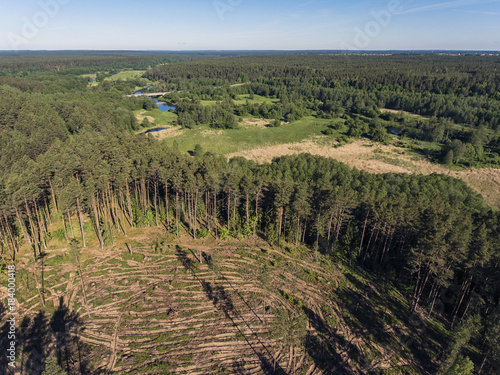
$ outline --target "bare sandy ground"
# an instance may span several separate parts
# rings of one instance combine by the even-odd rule
[[[442,166],[431,163],[422,157],[418,159],[414,156],[406,156],[404,148],[374,144],[368,141],[362,140],[340,147],[336,148],[331,145],[321,145],[311,140],[299,143],[295,143],[276,145],[238,152],[227,155],[228,158],[239,156],[261,163],[271,162],[273,158],[286,155],[296,155],[302,153],[307,153],[335,159],[358,169],[373,173],[399,173],[422,174],[426,175],[434,173],[443,174],[462,179],[485,198],[488,203],[500,208],[500,169],[474,169],[458,171],[452,171]]]
[[[136,115],[136,119],[140,122],[141,122],[145,119],[148,119],[150,123],[154,123],[155,121],[155,119],[151,116],[143,116],[143,113],[147,112],[145,111],[144,111],[139,114]]]
[[[253,118],[244,118],[242,124],[240,123],[243,127],[247,128],[251,128],[255,127],[260,128],[265,128],[269,126],[271,122],[270,120]],[[289,124],[287,122],[283,121],[281,121],[281,125]]]
[[[150,133],[148,134],[161,140],[167,138],[172,138],[181,135],[186,131],[179,126],[161,126],[165,128],[165,129],[156,132]]]
[[[423,116],[409,112],[404,111],[400,110],[396,110],[383,108],[380,108],[380,112],[384,113],[388,113],[403,114],[408,116],[419,117],[423,118]]]
[[[253,127],[264,128],[269,125],[270,121],[269,120],[250,118],[247,118],[243,119],[243,126],[248,127]]]

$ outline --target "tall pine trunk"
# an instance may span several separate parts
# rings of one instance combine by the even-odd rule
[[[50,189],[53,202],[56,213],[58,213],[58,208],[55,194],[52,183],[51,179],[49,178],[48,180]]]
[[[79,199],[77,196],[76,200],[77,206],[77,213],[79,221],[80,228],[82,239],[82,244],[85,249],[86,245],[84,229],[83,216],[80,206]]]
[[[95,195],[92,195],[92,203],[94,214],[94,218],[96,229],[97,234],[101,249],[102,247],[103,249],[104,245],[104,244],[101,231],[100,222],[97,205],[95,197]]]
[[[68,223],[71,231],[71,234],[73,238],[74,240],[75,238],[73,227],[71,222],[71,218],[70,215],[69,210],[65,211],[67,212]],[[66,229],[65,230],[66,232]]]
[[[133,215],[131,200],[129,184],[128,179],[126,181],[126,195],[128,211],[130,224],[131,228],[134,228]]]

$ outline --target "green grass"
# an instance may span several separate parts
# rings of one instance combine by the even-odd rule
[[[79,75],[79,77],[84,78],[94,78],[94,79],[96,78],[96,74],[81,74],[83,75]]]
[[[145,70],[125,70],[107,78],[105,79],[114,81],[122,79],[123,80],[138,78],[142,77],[142,76],[145,72]]]
[[[63,254],[59,255],[57,255],[44,259],[44,262],[43,262],[45,266],[51,266],[53,267],[69,263],[69,259]]]
[[[170,125],[177,120],[177,116],[174,112],[162,111],[158,109],[154,109],[149,111],[135,111],[135,114],[146,117],[153,117],[154,121],[151,128],[155,128],[159,126]],[[143,133],[144,129],[139,132]]]
[[[233,100],[234,103],[238,105],[246,104],[247,99],[251,105],[252,104],[273,103],[278,103],[280,99],[276,99],[265,97],[258,95],[254,95],[254,99],[249,99],[249,95],[247,94],[245,95],[238,95],[238,100]]]
[[[181,135],[171,138],[165,140],[169,145],[173,145],[174,140],[178,143],[180,151],[186,152],[193,150],[196,144],[200,144],[204,151],[219,154],[227,154],[256,148],[265,146],[299,142],[317,135],[321,135],[321,132],[327,129],[332,120],[317,119],[313,117],[306,117],[293,123],[284,125],[276,128],[267,128],[249,127],[245,128],[224,130],[212,129],[205,125],[198,126],[192,130],[185,130]]]
[[[238,105],[242,105],[246,104],[247,100],[248,100],[250,104],[274,103],[278,103],[279,99],[265,97],[258,95],[254,95],[254,99],[249,99],[249,95],[247,94],[245,95],[238,95],[236,100],[233,100],[234,104]],[[202,100],[201,103],[205,106],[211,106],[215,105],[218,101],[214,100]]]

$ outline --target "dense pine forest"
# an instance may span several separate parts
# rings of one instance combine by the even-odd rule
[[[305,116],[344,120],[348,138],[367,138],[384,144],[390,136],[422,140],[437,146],[425,151],[432,162],[457,167],[498,167],[500,163],[500,57],[472,55],[345,55],[320,53],[256,55],[246,54],[81,54],[54,54],[0,55],[0,240],[3,268],[28,254],[34,264],[40,263],[56,238],[69,249],[77,246],[83,252],[94,244],[101,249],[112,248],[136,228],[156,228],[175,238],[212,239],[222,243],[236,239],[259,238],[280,251],[303,248],[314,262],[328,261],[340,267],[352,267],[373,276],[375,282],[391,284],[408,302],[401,315],[442,323],[441,344],[432,354],[425,352],[427,337],[413,337],[420,344],[418,356],[412,352],[418,373],[461,374],[495,374],[500,372],[500,213],[464,182],[443,175],[369,174],[327,158],[306,154],[278,157],[269,165],[205,152],[201,146],[187,154],[153,137],[136,134],[147,124],[136,119],[138,110],[157,110],[155,105],[145,96],[127,97],[138,89],[153,86],[152,92],[168,92],[162,99],[175,106],[176,123],[189,131],[202,123],[218,129],[236,129],[241,115],[267,119],[274,126],[294,122]],[[108,78],[128,68],[145,71],[142,77],[118,80]],[[235,100],[240,95],[274,98],[273,102],[239,104]],[[315,347],[317,364],[336,350],[333,346]],[[64,352],[57,360],[67,373],[84,373],[81,366],[64,366]],[[323,373],[342,373],[332,359],[331,368],[322,364]],[[411,373],[387,369],[372,373]],[[216,101],[211,107],[201,101]],[[412,112],[413,118],[397,111]],[[87,76],[95,74],[96,84]]]
[[[198,123],[213,123],[215,127],[230,127],[235,126],[222,115],[211,115],[198,100],[219,100],[221,111],[232,111],[238,115],[246,113],[270,119],[281,119],[292,122],[313,112],[320,118],[347,117],[350,137],[367,136],[379,141],[386,140],[388,131],[411,138],[442,143],[442,149],[433,155],[437,161],[445,163],[460,163],[482,165],[498,165],[500,93],[499,84],[498,58],[471,56],[427,56],[397,55],[389,57],[376,55],[363,56],[351,55],[275,55],[243,57],[213,61],[200,61],[184,64],[162,65],[147,72],[146,77],[165,81],[160,87],[166,91],[190,91],[168,95],[166,100],[178,104],[179,124],[188,127]],[[232,105],[231,100],[239,94],[259,95],[279,98],[279,104],[260,104]],[[405,111],[432,118],[428,121],[380,112],[381,108]],[[224,90],[212,87],[236,82],[249,84]]]

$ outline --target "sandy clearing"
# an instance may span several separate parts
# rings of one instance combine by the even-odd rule
[[[147,134],[153,136],[160,140],[168,138],[171,138],[179,136],[183,134],[186,131],[179,126],[165,126],[165,129],[156,132],[150,133]]]
[[[242,126],[246,128],[255,128],[253,127],[261,128],[265,128],[270,126],[271,121],[269,120],[264,119],[248,118],[244,118],[243,121]],[[283,121],[281,121],[281,125],[285,125],[290,123]]]
[[[482,169],[472,169],[465,171],[450,172],[452,176],[463,180],[483,196],[488,203],[500,209],[500,169],[484,168]]]
[[[136,119],[140,122],[141,122],[145,119],[148,119],[150,123],[154,123],[155,121],[154,117],[150,116],[143,116],[144,113],[146,113],[146,111],[143,111],[136,115]]]
[[[420,115],[409,112],[404,111],[400,110],[396,110],[384,108],[379,108],[380,112],[385,113],[404,114],[404,115],[416,117],[421,118],[425,118],[425,117]]]
[[[302,142],[276,145],[238,152],[227,155],[228,159],[233,157],[240,156],[261,163],[271,162],[273,158],[286,155],[297,155],[301,153],[307,153],[332,158],[356,168],[371,173],[401,173],[422,174],[426,175],[434,173],[443,174],[464,180],[470,186],[484,197],[487,203],[500,208],[500,170],[487,168],[481,169],[473,169],[462,171],[452,171],[440,165],[434,164],[422,157],[418,160],[405,154],[405,148],[375,144],[365,140],[361,140],[338,148],[332,147],[332,145],[321,145],[311,140]]]
[[[386,173],[390,172],[403,173],[413,173],[409,169],[382,161],[374,159],[374,150],[379,150],[382,152],[397,155],[394,151],[398,147],[379,145],[372,146],[371,142],[361,141],[353,143],[337,148],[318,144],[311,140],[308,140],[300,143],[293,143],[269,146],[255,149],[238,152],[227,155],[228,158],[240,156],[253,160],[259,163],[271,162],[273,158],[285,155],[296,155],[302,153],[310,153],[310,154],[333,158],[357,168],[365,170],[372,173]],[[402,156],[398,154],[398,159]]]
[[[246,118],[244,119],[243,120],[243,126],[252,127],[264,128],[268,126],[270,123],[270,121],[262,119]]]

